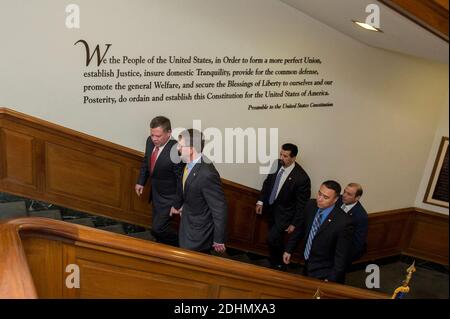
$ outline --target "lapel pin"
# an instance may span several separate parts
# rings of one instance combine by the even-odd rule
[[[333,220],[329,219],[328,218],[328,222],[331,222]]]

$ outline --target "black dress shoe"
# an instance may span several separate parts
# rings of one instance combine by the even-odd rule
[[[285,271],[287,270],[287,266],[284,264],[276,264],[278,265],[274,265],[270,268],[281,271]]]

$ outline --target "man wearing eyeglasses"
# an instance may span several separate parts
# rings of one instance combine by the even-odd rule
[[[204,144],[203,134],[199,130],[190,129],[184,131],[179,135],[178,142],[178,151],[182,159],[186,164],[183,171],[182,180],[179,184],[180,191],[177,193],[182,194],[175,206],[175,213],[181,214],[181,220],[179,230],[179,247],[209,254],[211,249],[221,253],[225,252],[225,239],[227,219],[227,206],[219,174],[214,166],[207,157],[202,155]]]
[[[341,192],[341,186],[335,181],[330,180],[322,183],[315,199],[311,199],[306,206],[300,226],[294,232],[290,238],[286,246],[286,250],[283,256],[283,260],[287,265],[290,261],[291,255],[298,243],[303,239],[301,252],[305,262],[305,275],[323,280],[344,283],[345,279],[345,274],[351,252],[353,229],[351,218],[344,213],[336,204]]]

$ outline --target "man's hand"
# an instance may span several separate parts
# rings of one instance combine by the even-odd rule
[[[182,213],[182,207],[179,209],[178,210],[173,207],[171,207],[170,212],[169,216],[170,215],[171,216],[175,214],[179,214],[181,217]]]
[[[255,210],[258,215],[262,214],[262,210],[263,206],[258,204],[256,204]]]
[[[137,195],[138,196],[142,195],[144,187],[144,186],[137,184],[135,186],[135,191]]]
[[[219,243],[215,243],[215,241],[212,246],[216,252],[220,253],[224,253],[226,249],[224,244]]]
[[[284,252],[283,257],[283,261],[285,264],[289,264],[290,262],[291,254],[286,252]]]
[[[287,229],[285,231],[289,234],[290,234],[295,230],[295,226],[293,225],[289,225]]]

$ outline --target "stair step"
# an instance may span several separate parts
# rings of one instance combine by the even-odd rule
[[[125,234],[124,230],[123,229],[122,225],[118,224],[114,225],[111,225],[99,227],[96,229],[100,229],[103,230],[120,234]]]
[[[27,215],[26,205],[24,201],[15,201],[17,202],[12,202],[0,203],[0,219],[5,219],[22,217],[26,217]]]
[[[92,218],[78,218],[76,219],[72,219],[64,220],[67,222],[82,225],[92,227],[96,227],[91,219]]]
[[[232,256],[231,255],[231,259],[233,259],[233,260],[242,262],[247,263],[251,263],[251,259],[244,253],[240,254]]]
[[[62,214],[64,220],[78,219],[81,218],[90,218],[89,214],[81,212],[71,209],[65,209],[64,213]]]
[[[150,231],[146,231],[142,232],[128,233],[127,235],[131,237],[147,240],[151,241],[155,241],[155,239],[151,233]]]
[[[42,217],[59,220],[63,220],[62,219],[60,210],[55,210],[49,210],[35,211],[31,211],[28,213],[30,217]]]
[[[269,260],[266,258],[262,258],[264,259],[254,260],[249,263],[253,263],[252,264],[264,267],[270,268],[271,264]]]

